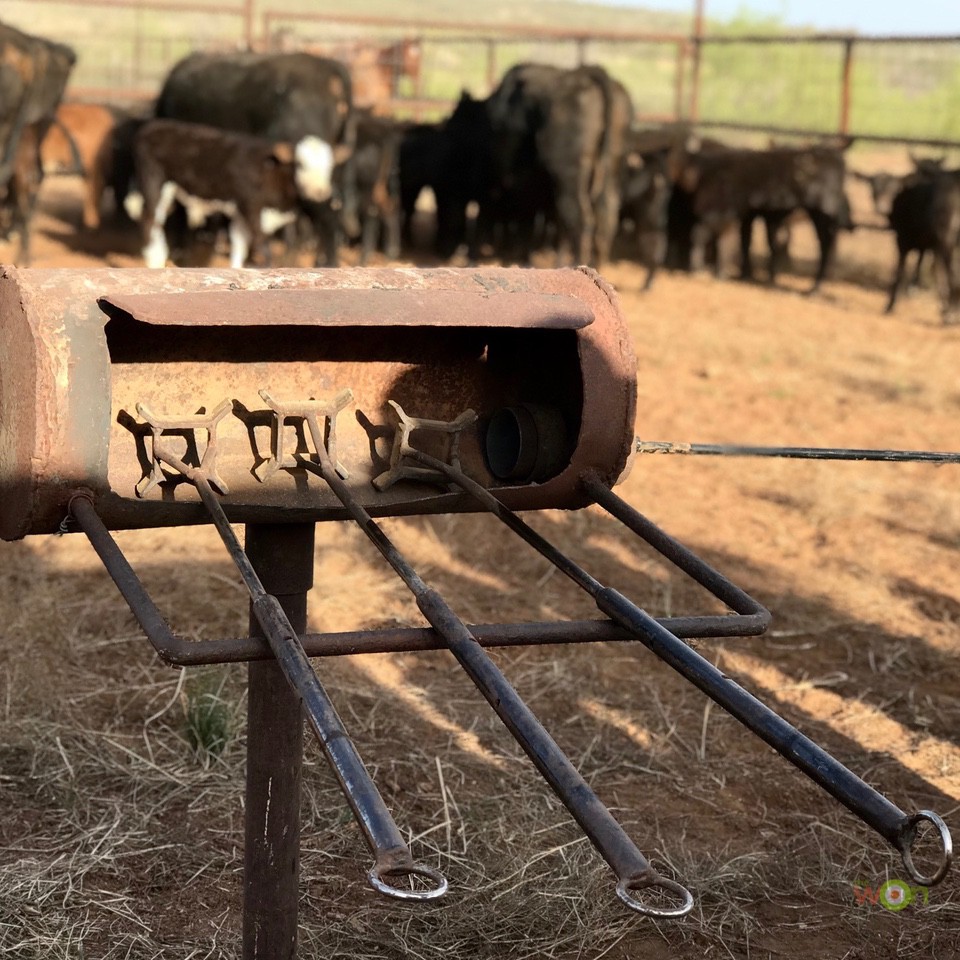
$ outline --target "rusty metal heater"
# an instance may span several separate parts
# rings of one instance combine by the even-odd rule
[[[682,638],[757,635],[770,621],[764,608],[612,493],[635,453],[636,362],[613,290],[589,270],[141,271],[5,270],[0,278],[0,536],[9,539],[81,527],[161,657],[172,664],[250,662],[244,935],[246,956],[287,956],[296,942],[298,815],[303,711],[326,754],[375,858],[368,880],[381,894],[426,901],[443,895],[447,882],[436,870],[414,860],[308,658],[337,654],[449,648],[617,876],[616,892],[626,905],[649,916],[677,917],[691,910],[693,897],[680,883],[656,872],[484,652],[485,646],[609,640],[639,641],[706,693],[897,848],[913,880],[930,886],[944,877],[952,855],[950,833],[933,811],[906,814],[695,652]],[[593,597],[604,618],[579,622],[468,625],[427,585],[377,525],[376,517],[459,511],[490,511]],[[251,634],[247,638],[189,641],[174,636],[108,532],[112,529],[183,525],[213,521],[251,596]],[[605,586],[525,524],[515,511],[581,507],[596,502],[733,610],[730,615],[652,618],[625,596]],[[358,524],[414,595],[430,628],[306,634],[306,594],[312,583],[314,523],[342,519]],[[938,831],[943,853],[930,871],[916,867],[911,852],[924,822]],[[246,524],[246,550],[234,534],[234,523]]]

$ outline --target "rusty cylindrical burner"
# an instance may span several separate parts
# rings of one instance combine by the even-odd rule
[[[616,301],[607,285],[589,270],[406,270],[278,271],[7,270],[0,277],[0,357],[6,358],[0,390],[0,532],[5,540],[58,529],[66,494],[80,486],[92,491],[100,517],[112,529],[207,522],[206,513],[190,484],[173,485],[151,454],[152,429],[136,406],[187,432],[227,398],[230,406],[213,426],[223,507],[233,522],[345,519],[346,511],[321,480],[279,466],[279,447],[295,449],[298,431],[278,429],[277,414],[259,394],[264,388],[286,398],[332,401],[347,387],[352,391],[351,408],[335,419],[337,457],[349,466],[351,490],[366,510],[377,516],[477,509],[463,495],[400,481],[379,489],[370,482],[388,470],[395,418],[389,399],[422,420],[453,421],[468,407],[477,413],[479,429],[462,435],[460,465],[516,509],[571,508],[588,503],[576,480],[586,470],[596,470],[612,486],[632,457],[636,400],[635,357]],[[524,456],[532,453],[537,475],[494,477],[484,452],[483,433],[501,411],[533,407],[552,423],[548,456],[537,456],[529,431],[523,435]]]
[[[587,270],[99,271],[8,271],[0,277],[0,534],[8,539],[60,529],[68,516],[83,528],[161,657],[178,664],[274,659],[298,696],[377,860],[369,880],[384,894],[425,899],[441,895],[447,883],[434,870],[414,863],[306,656],[446,646],[458,660],[618,876],[617,893],[631,908],[650,915],[681,916],[694,901],[681,885],[657,874],[481,648],[486,644],[639,639],[898,848],[913,879],[930,885],[943,878],[952,854],[949,831],[935,812],[907,815],[677,638],[756,635],[770,622],[763,607],[619,499],[611,490],[635,453],[636,364],[616,298],[599,276]],[[468,625],[424,582],[377,525],[373,517],[469,510],[491,511],[593,597],[606,619],[587,623]],[[301,636],[261,581],[231,529],[231,522],[304,524],[327,519],[355,520],[414,595],[431,629]],[[109,529],[214,522],[250,593],[259,637],[190,642],[174,636],[109,534]],[[595,501],[732,609],[734,615],[653,619],[622,595],[604,586],[527,526],[513,510],[576,508]],[[911,851],[921,822],[937,829],[944,853],[932,873],[914,866]],[[659,887],[668,904],[637,895]],[[419,876],[419,889],[406,890],[397,880]]]

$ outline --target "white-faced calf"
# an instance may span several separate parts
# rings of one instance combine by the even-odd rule
[[[142,201],[135,195],[128,196],[127,210],[134,219],[140,218],[147,267],[164,267],[169,254],[164,225],[176,202],[186,208],[188,224],[197,226],[214,213],[223,213],[229,219],[230,266],[243,267],[250,258],[261,256],[265,236],[295,220],[301,201],[323,202],[330,198],[332,173],[337,159],[335,149],[318,137],[308,136],[293,144],[272,142],[259,138],[181,121],[158,119],[145,123],[134,142],[134,164]]]

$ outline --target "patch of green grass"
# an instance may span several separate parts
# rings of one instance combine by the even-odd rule
[[[200,673],[186,683],[182,697],[187,739],[197,759],[205,766],[222,755],[226,747],[236,735],[236,705],[228,701],[224,694],[227,677],[225,669]]]

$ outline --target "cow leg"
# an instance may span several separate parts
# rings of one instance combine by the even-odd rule
[[[318,239],[318,243],[315,259],[315,266],[337,267],[339,262],[339,249],[343,239],[339,213],[328,202],[316,207],[312,218]]]
[[[256,222],[252,216],[248,217],[239,212],[230,219],[228,231],[230,246],[230,266],[235,269],[245,267],[252,251],[261,252],[255,239],[259,238],[262,243],[262,234],[253,226]]]
[[[704,269],[706,258],[706,248],[713,235],[713,231],[703,223],[697,223],[692,226],[690,237],[691,237],[689,262],[691,272],[696,273]],[[720,258],[716,257],[718,264]]]
[[[379,212],[368,208],[363,213],[361,224],[361,248],[359,265],[366,266],[372,253],[377,249],[380,232],[380,223]]]
[[[30,233],[31,223],[43,175],[39,150],[42,133],[38,125],[33,124],[24,128],[14,158],[14,167],[9,183],[11,210],[11,230],[17,232],[19,241],[18,263],[27,266],[30,262]]]
[[[890,288],[889,298],[885,311],[886,314],[893,314],[896,301],[902,286],[908,252],[904,247],[898,247],[898,260],[893,281]]]
[[[146,266],[150,268],[165,268],[169,253],[165,231],[165,223],[176,197],[177,188],[175,183],[166,180],[158,189],[152,183],[143,187],[142,229],[144,244],[142,253]],[[144,181],[149,181],[149,177],[144,177]]]
[[[32,219],[42,177],[39,172],[30,171],[17,172],[12,179],[11,188],[13,195],[13,211],[12,228],[17,232],[19,240],[19,249],[17,257],[17,263],[24,266],[29,266],[31,259],[30,243]]]
[[[835,247],[838,230],[837,220],[818,210],[807,210],[808,214],[812,220],[820,246],[820,257],[816,277],[809,293],[814,293],[818,291],[824,278]]]
[[[923,249],[919,249],[914,272],[911,283],[913,287],[921,287],[921,269],[926,251]]]
[[[401,216],[399,204],[393,200],[387,209],[381,211],[381,220],[384,237],[384,254],[390,260],[398,260],[401,254]]]
[[[615,184],[609,183],[604,188],[599,199],[596,211],[595,239],[596,253],[596,263],[598,267],[610,259],[613,244],[619,223],[620,205],[619,192]]]
[[[960,248],[954,245],[947,245],[943,244],[938,251],[943,268],[944,278],[944,290],[942,312],[942,319],[944,324],[953,324],[960,321]]]
[[[585,182],[581,186],[578,197],[578,210],[579,230],[571,234],[571,241],[578,250],[578,264],[596,265],[596,256],[597,216],[590,195],[589,183]]]
[[[784,231],[784,223],[788,215],[784,213],[772,214],[767,213],[764,217],[765,227],[769,253],[769,264],[768,269],[769,281],[771,285],[775,284],[777,275],[788,263],[788,245],[789,231]]]
[[[104,187],[102,172],[95,167],[86,175],[84,183],[83,225],[86,229],[93,230],[98,228],[100,223],[100,202]]]
[[[112,169],[115,146],[113,131],[100,143],[91,165],[86,182],[86,196],[83,215],[84,226],[91,230],[100,226],[103,197]],[[122,209],[123,197],[115,197],[117,209]]]
[[[464,208],[464,240],[468,266],[473,267],[479,263],[483,244],[486,233],[481,217],[480,206],[476,201],[470,201]]]
[[[741,258],[740,279],[749,282],[754,280],[752,265],[751,251],[753,227],[756,216],[754,213],[748,213],[740,219],[740,252]]]
[[[108,167],[113,151],[113,139],[112,134],[104,138],[84,175],[84,189],[83,224],[86,229],[93,230],[99,227],[101,219],[100,213],[103,194],[105,189]]]
[[[577,264],[589,264],[593,256],[593,243],[595,231],[595,222],[589,190],[589,183],[581,175],[575,189],[560,187],[558,191],[557,204],[557,213],[562,235],[568,240],[574,252]]]
[[[401,241],[404,246],[413,248],[414,240],[412,229],[413,222],[416,211],[416,204],[421,192],[419,185],[415,190],[401,183]]]
[[[667,238],[664,230],[653,227],[645,226],[638,229],[639,262],[647,268],[647,275],[642,289],[647,292],[651,287],[659,267],[664,263],[667,253]]]

